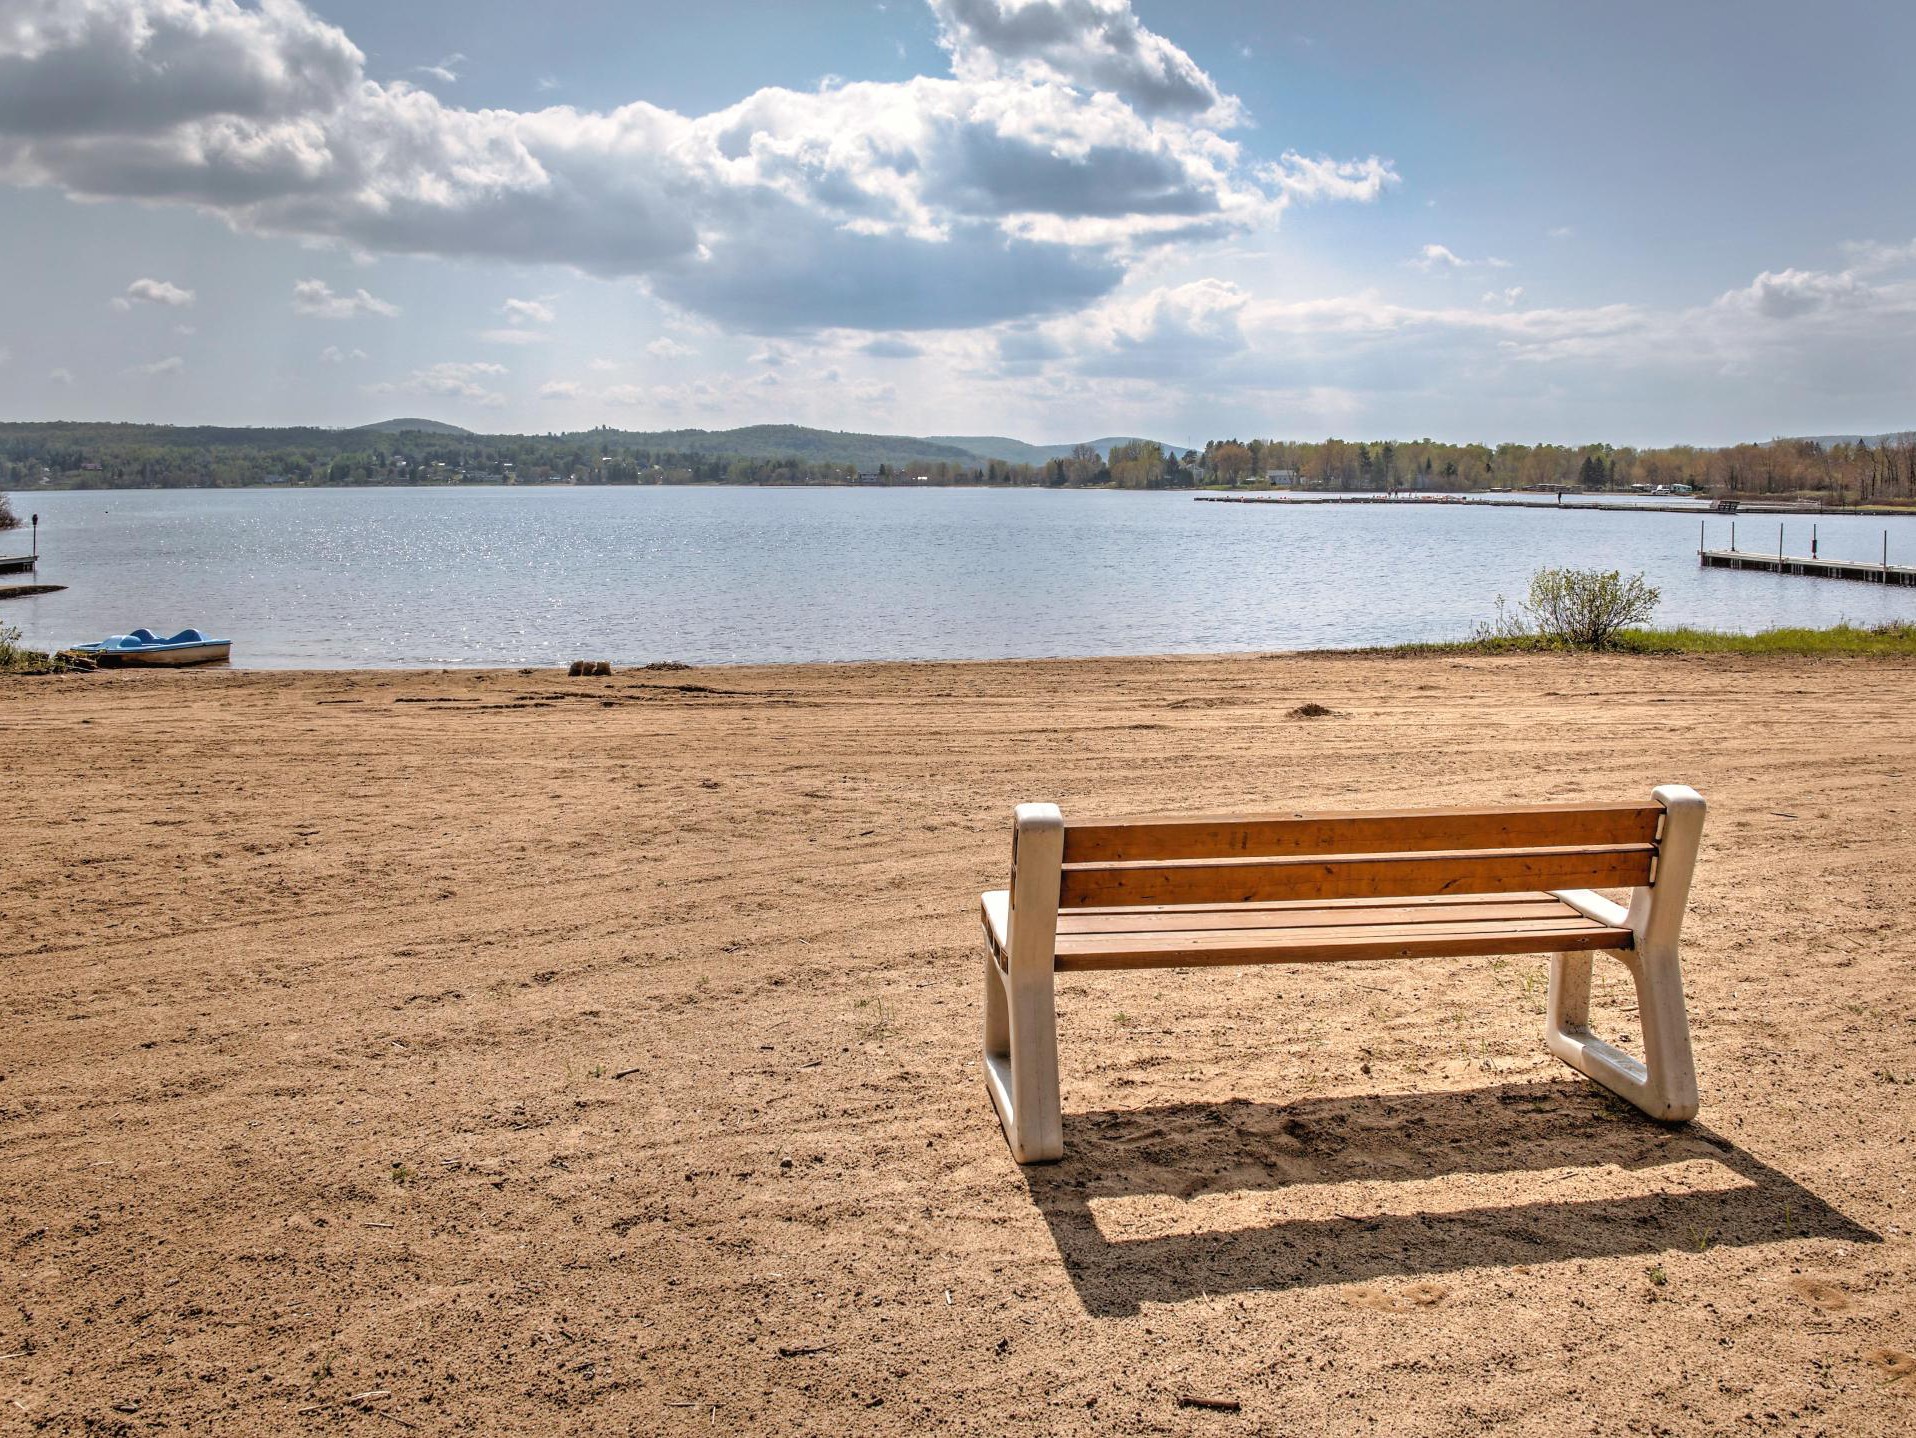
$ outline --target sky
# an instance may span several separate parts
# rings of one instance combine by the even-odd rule
[[[1755,0],[1245,4],[1240,0],[570,0],[0,0],[0,419],[347,425],[416,414],[493,432],[801,424],[858,431],[1072,440],[1117,433],[1191,444],[1226,435],[1700,444],[1916,426],[1916,119],[1908,97],[1916,4]]]

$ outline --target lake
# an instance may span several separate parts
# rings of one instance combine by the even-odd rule
[[[1747,631],[1779,625],[1916,619],[1916,590],[1699,568],[1698,517],[1460,505],[1198,504],[1189,493],[1058,492],[1023,489],[470,488],[64,492],[15,496],[15,510],[41,514],[42,581],[70,585],[65,593],[5,603],[0,615],[39,647],[62,646],[144,626],[164,633],[191,625],[234,640],[234,664],[253,667],[552,665],[577,657],[701,663],[1078,656],[1342,647],[1465,637],[1541,565],[1642,571],[1664,593],[1658,621]],[[1816,518],[1823,555],[1874,561],[1888,528],[1892,562],[1916,562],[1916,524],[1896,519]],[[1746,515],[1737,522],[1741,547],[1774,552],[1779,520]],[[1808,553],[1811,519],[1788,520],[1790,552]],[[26,550],[26,529],[0,536],[0,554]],[[1710,519],[1712,547],[1728,541],[1728,521]]]

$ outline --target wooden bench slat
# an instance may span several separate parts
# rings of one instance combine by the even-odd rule
[[[1410,943],[1425,938],[1573,932],[1607,929],[1604,925],[1569,912],[1534,918],[1507,920],[1476,920],[1433,924],[1365,923],[1306,928],[1225,928],[1165,932],[1058,935],[1055,953],[1088,954],[1115,951],[1151,951],[1169,956],[1188,951],[1225,947],[1264,948],[1307,947],[1317,944],[1369,938],[1398,938]]]
[[[1494,931],[1434,936],[1417,931],[1333,939],[1314,936],[1309,942],[1272,946],[1245,944],[1191,947],[1173,955],[1160,948],[1102,950],[1084,953],[1059,953],[1054,964],[1059,971],[1180,967],[1274,963],[1300,963],[1475,956],[1629,948],[1631,932],[1593,925],[1585,927],[1546,928],[1504,932]]]
[[[1247,906],[1223,908],[1171,910],[1141,908],[1061,911],[1057,931],[1061,944],[1067,936],[1102,934],[1166,934],[1231,929],[1306,929],[1388,924],[1403,926],[1437,925],[1461,922],[1556,920],[1578,918],[1577,910],[1548,895],[1518,902],[1496,902],[1501,895],[1475,896],[1490,902],[1446,905],[1399,905],[1389,901],[1365,901],[1361,907],[1299,906]]]
[[[1267,857],[1294,855],[1467,850],[1654,842],[1664,810],[1659,805],[1566,803],[1494,809],[1413,809],[1388,811],[1189,816],[1146,816],[1065,823],[1064,863],[1081,863]]]
[[[1061,875],[1060,908],[1071,909],[1190,903],[1242,903],[1289,899],[1383,898],[1453,893],[1497,893],[1542,889],[1632,887],[1649,883],[1656,852],[1654,843],[1564,846],[1495,850],[1341,854],[1335,857],[1301,857],[1066,864]]]

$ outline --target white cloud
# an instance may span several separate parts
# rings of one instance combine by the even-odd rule
[[[1209,76],[1179,47],[1141,25],[1127,0],[929,0],[939,24],[939,41],[951,55],[954,71],[962,80],[987,82],[1011,77],[1036,85],[1054,82],[1114,94],[1143,114],[1229,125],[1241,117],[1238,101],[1222,94]]]
[[[1524,286],[1512,286],[1500,291],[1494,290],[1485,292],[1482,298],[1484,303],[1493,304],[1515,305],[1524,293]]]
[[[645,403],[648,392],[640,386],[629,384],[623,384],[609,387],[601,391],[600,398],[606,402],[622,406],[633,406]]]
[[[1377,200],[1387,185],[1399,182],[1399,176],[1391,165],[1374,155],[1362,161],[1336,161],[1327,157],[1308,158],[1288,150],[1276,164],[1261,167],[1260,173],[1264,179],[1289,197],[1300,201],[1343,200],[1367,203]]]
[[[184,368],[184,359],[179,356],[170,356],[147,364],[133,367],[133,372],[151,376],[155,376],[176,373]]]
[[[365,387],[368,393],[382,395],[403,393],[427,397],[467,400],[487,408],[504,408],[507,396],[481,382],[506,375],[508,371],[504,366],[485,362],[442,362],[422,369],[415,369],[404,381],[379,383]]]
[[[648,343],[645,347],[646,351],[656,357],[670,359],[690,357],[698,353],[694,349],[668,337],[662,336]]]
[[[464,63],[467,57],[461,53],[456,52],[445,57],[435,64],[415,66],[414,71],[448,84],[457,82],[459,75],[456,67]]]
[[[953,75],[795,91],[769,88],[696,118],[639,101],[609,111],[461,109],[404,83],[373,81],[348,36],[293,0],[243,8],[232,0],[0,0],[26,19],[0,31],[0,177],[83,196],[195,205],[244,229],[338,243],[350,250],[565,264],[601,276],[641,276],[661,300],[731,326],[769,335],[841,327],[886,331],[956,328],[1072,311],[1109,294],[1153,250],[1271,227],[1295,200],[1373,198],[1392,176],[1383,162],[1296,159],[1259,169],[1222,133],[1240,110],[1180,48],[1140,24],[1126,0],[932,0]],[[390,313],[383,301],[318,291],[302,314]]]
[[[1550,228],[1545,232],[1548,238],[1559,240],[1572,238],[1576,232],[1573,226],[1565,225]]]
[[[320,359],[325,363],[337,365],[349,361],[364,361],[368,356],[364,350],[356,348],[344,352],[339,346],[328,345],[320,353]]]
[[[74,375],[70,370],[63,367],[51,369],[48,377],[51,382],[64,386],[71,386],[74,382]],[[4,357],[4,352],[0,350],[0,357]]]
[[[586,396],[587,391],[579,382],[568,380],[553,380],[542,384],[539,390],[540,397],[544,399],[578,399]]]
[[[605,357],[597,357],[588,362],[588,367],[595,371],[604,372],[610,372],[618,370],[621,366],[619,362]]]
[[[1916,239],[1906,244],[1882,244],[1874,241],[1848,242],[1842,247],[1851,258],[1850,268],[1853,272],[1867,274],[1916,262]]]
[[[555,320],[555,313],[549,305],[539,300],[508,298],[502,306],[502,312],[511,324],[552,324]]]
[[[1430,243],[1423,246],[1418,255],[1408,262],[1414,267],[1429,272],[1439,270],[1452,270],[1467,267],[1471,262],[1460,257],[1443,244]]]
[[[139,278],[130,283],[123,294],[111,302],[114,308],[124,311],[129,310],[137,303],[177,308],[191,305],[196,297],[195,292],[166,281],[149,278]]]
[[[293,309],[296,314],[324,319],[347,319],[364,313],[390,317],[399,314],[397,307],[372,295],[361,287],[350,294],[335,293],[328,283],[318,278],[296,281],[293,288]]]
[[[479,332],[478,338],[489,343],[516,346],[543,344],[549,342],[551,335],[541,331],[509,327],[489,329]]]
[[[1778,272],[1763,271],[1746,289],[1731,291],[1718,299],[1719,306],[1744,308],[1771,319],[1790,319],[1826,310],[1867,307],[1877,294],[1851,271],[1832,273],[1789,269]]]

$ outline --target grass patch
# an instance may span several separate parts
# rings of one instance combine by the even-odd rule
[[[1916,622],[1895,621],[1873,626],[1841,624],[1828,628],[1782,628],[1743,634],[1687,627],[1621,630],[1611,639],[1606,652],[1637,654],[1723,654],[1828,657],[1916,657]],[[1484,655],[1591,652],[1562,642],[1535,635],[1490,636],[1458,641],[1387,646],[1358,652],[1396,656]]]
[[[22,646],[20,629],[0,623],[0,674],[38,674],[63,671],[68,666],[56,656]]]

